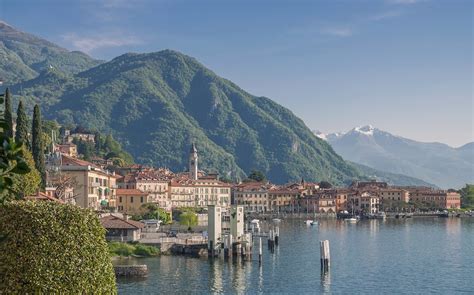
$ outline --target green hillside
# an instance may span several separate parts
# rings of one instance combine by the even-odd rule
[[[59,122],[79,124],[91,129],[113,133],[138,162],[168,167],[174,170],[184,170],[187,165],[187,155],[190,144],[195,141],[200,152],[201,168],[234,178],[241,178],[252,169],[262,170],[273,182],[285,182],[303,177],[309,180],[328,180],[338,183],[348,182],[359,176],[359,172],[337,155],[327,143],[315,137],[305,124],[290,111],[267,98],[253,96],[227,80],[219,77],[194,59],[174,51],[167,50],[156,53],[142,54],[126,54],[76,75],[68,75],[56,69],[49,69],[34,79],[14,86],[12,90],[17,94],[21,86],[26,101],[41,101],[46,114],[51,118],[57,118]]]
[[[97,65],[102,62],[93,59],[84,53],[75,51],[71,52],[56,45],[50,42],[32,35],[18,30],[0,20],[0,80],[6,83],[11,84],[35,78],[40,73],[47,69],[53,68],[58,69],[67,74],[74,74],[85,70]]]

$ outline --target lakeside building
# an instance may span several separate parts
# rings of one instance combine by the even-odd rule
[[[141,231],[145,226],[143,223],[131,220],[129,220],[127,216],[123,218],[113,215],[108,215],[101,218],[100,221],[102,225],[106,230],[106,234],[105,237],[107,241],[112,241],[129,242],[138,241],[141,237]]]
[[[147,202],[158,204],[159,207],[169,211],[172,207],[171,201],[169,197],[171,179],[176,175],[168,169],[164,168],[153,169],[149,168],[145,168],[127,174],[118,180],[118,187],[122,189],[136,189],[148,194]]]
[[[197,207],[204,208],[210,205],[227,206],[231,205],[231,185],[220,181],[217,174],[206,174],[198,169],[198,154],[196,146],[193,144],[190,149],[189,164],[189,171],[182,173],[174,173],[165,168],[157,168],[159,169],[148,168],[137,170],[130,173],[119,179],[119,187],[125,189],[136,189],[148,194],[146,203],[154,203],[165,210],[170,211],[174,208],[189,207]]]
[[[117,210],[122,213],[131,215],[139,213],[143,204],[148,203],[148,194],[137,189],[120,189],[120,188],[116,190],[117,206]]]
[[[235,185],[232,188],[232,195],[233,203],[239,205],[243,205],[246,212],[255,213],[301,212],[304,212],[309,205],[305,202],[311,199],[306,197],[316,192],[320,187],[314,183],[307,183],[302,180],[301,183],[293,183],[285,185],[277,185],[269,183],[259,182],[246,182]]]
[[[410,191],[410,200],[415,203],[420,203],[434,208],[453,209],[459,209],[461,206],[461,201],[460,194],[456,192],[452,192],[440,190],[425,190],[427,189],[418,190],[414,190]]]
[[[78,206],[85,208],[90,208],[96,210],[103,208],[116,208],[116,191],[117,187],[116,180],[120,177],[90,162],[70,157],[63,154],[61,156],[61,173],[73,179],[73,186],[75,197],[75,201]]]
[[[243,206],[246,212],[255,213],[265,213],[270,211],[271,206],[269,198],[268,191],[270,189],[271,185],[267,183],[259,182],[248,182],[235,185],[232,189],[232,194],[233,204],[239,205]]]

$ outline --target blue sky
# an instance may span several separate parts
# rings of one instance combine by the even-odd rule
[[[287,107],[304,120],[308,127],[326,132],[345,131],[359,125],[370,124],[398,135],[422,141],[440,141],[456,147],[474,139],[473,70],[473,0],[377,0],[328,1],[273,0],[233,1],[229,0],[199,1],[92,0],[72,1],[0,0],[0,19],[20,29],[40,36],[72,50],[82,50],[94,57],[108,60],[126,52],[149,52],[170,48],[193,56],[218,74],[233,81],[252,94],[269,97]]]

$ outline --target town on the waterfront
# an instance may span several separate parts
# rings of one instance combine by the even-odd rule
[[[180,208],[189,208],[202,209],[212,205],[222,206],[241,205],[247,213],[258,214],[321,214],[329,216],[345,212],[353,212],[357,214],[373,215],[383,212],[404,212],[448,210],[461,209],[461,196],[456,190],[442,190],[430,187],[416,186],[397,186],[374,180],[352,182],[348,187],[333,187],[328,181],[314,182],[307,182],[303,178],[299,181],[287,184],[272,184],[260,172],[253,178],[248,178],[238,183],[220,180],[219,175],[214,173],[208,173],[198,168],[199,158],[197,145],[193,143],[189,151],[189,171],[174,172],[166,168],[158,168],[135,164],[127,166],[114,166],[112,162],[99,158],[94,158],[91,162],[80,159],[72,139],[77,138],[94,143],[94,134],[72,133],[68,131],[61,144],[53,144],[51,153],[48,157],[50,165],[47,170],[55,173],[50,173],[45,193],[50,197],[68,203],[72,203],[84,208],[90,208],[98,211],[131,215],[139,214],[147,204],[154,204],[167,212]],[[68,194],[57,195],[55,183],[56,175],[75,179],[67,189]]]
[[[474,267],[474,167],[472,23],[474,7],[470,1],[403,0],[229,1],[71,0],[0,0],[0,294],[471,294]]]

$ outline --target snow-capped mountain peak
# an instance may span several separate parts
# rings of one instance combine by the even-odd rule
[[[331,134],[324,133],[316,130],[312,132],[317,136],[315,137],[317,137],[321,139],[326,141],[330,141],[335,139],[344,135],[344,133],[337,132],[335,133],[329,133]]]
[[[376,128],[375,128],[371,125],[366,125],[364,126],[356,127],[352,130],[355,132],[357,132],[368,136],[372,136],[373,135]]]

